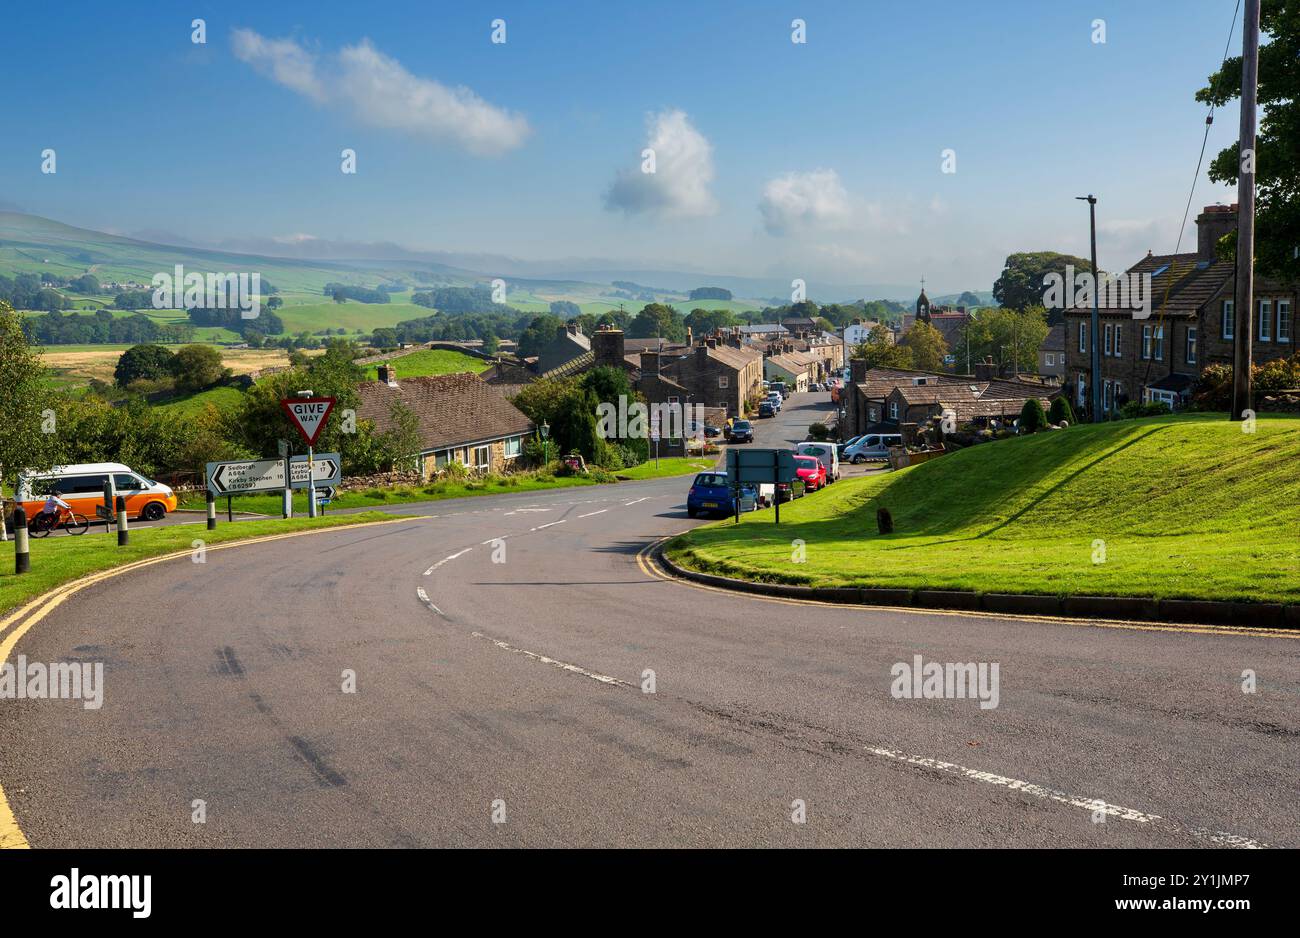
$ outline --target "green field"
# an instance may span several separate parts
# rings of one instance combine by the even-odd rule
[[[192,394],[171,398],[154,404],[154,408],[182,415],[200,414],[207,406],[212,406],[223,412],[231,412],[242,406],[245,396],[243,391],[236,387],[226,386],[218,386]]]
[[[435,349],[429,349],[398,357],[391,361],[398,378],[428,376],[468,372],[477,374],[490,367],[490,363],[458,351]],[[366,366],[366,380],[377,380],[378,362]]]
[[[901,471],[841,482],[783,508],[781,526],[772,525],[769,512],[746,515],[739,526],[729,521],[706,526],[674,540],[667,550],[674,560],[707,572],[792,584],[974,590],[978,591],[1296,602],[1300,597],[1300,418],[1263,416],[1251,435],[1221,415],[1180,415],[1088,425],[972,447]],[[878,535],[875,510],[882,505],[893,514],[895,534]],[[792,541],[804,541],[807,561],[795,563]]]

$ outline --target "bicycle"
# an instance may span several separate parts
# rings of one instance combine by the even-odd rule
[[[34,537],[45,537],[55,528],[61,525],[68,534],[75,535],[85,534],[89,527],[89,521],[82,515],[67,509],[61,508],[55,513],[38,512],[30,521],[28,527],[29,534]]]

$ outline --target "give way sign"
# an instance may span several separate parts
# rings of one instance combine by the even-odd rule
[[[335,397],[314,397],[312,398],[299,398],[281,399],[281,404],[307,445],[314,446],[335,403]]]

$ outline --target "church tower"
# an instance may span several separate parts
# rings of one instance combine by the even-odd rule
[[[924,279],[923,277],[921,292],[916,302],[916,320],[928,323],[931,321],[930,308],[930,302],[926,294],[924,287]]]

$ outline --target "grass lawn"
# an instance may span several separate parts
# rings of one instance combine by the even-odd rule
[[[691,474],[712,468],[716,462],[717,455],[700,457],[683,457],[661,458],[657,469],[653,458],[639,466],[628,469],[617,470],[616,475],[621,479],[642,480]]]
[[[154,406],[158,409],[184,415],[198,414],[209,404],[221,411],[227,412],[235,410],[241,406],[244,400],[244,392],[237,387],[225,386],[218,386],[203,391],[158,402]]]
[[[14,573],[13,541],[0,544],[4,557],[0,570],[0,615],[9,610],[54,587],[94,572],[183,549],[190,550],[195,539],[202,539],[207,546],[265,535],[286,533],[311,528],[344,526],[392,518],[381,512],[368,512],[351,515],[241,522],[237,525],[221,524],[212,532],[203,527],[181,526],[136,529],[131,532],[129,546],[116,547],[116,537],[94,528],[79,537],[56,532],[45,538],[33,538],[30,542],[31,570],[20,576]]]
[[[468,372],[477,374],[490,367],[490,363],[458,351],[435,349],[426,349],[393,359],[391,363],[395,369],[399,381],[404,377],[429,376]],[[378,362],[366,366],[366,380],[377,380]]]
[[[772,525],[770,512],[745,515],[740,525],[727,521],[702,527],[670,542],[668,553],[676,561],[707,572],[793,584],[950,589],[1000,592],[1299,602],[1300,594],[1300,418],[1262,416],[1253,435],[1220,415],[1181,415],[1089,425],[977,446],[901,471],[838,483],[783,508],[781,526]],[[875,510],[882,505],[893,513],[895,534],[878,535]],[[792,562],[794,539],[806,542],[806,563]]]
[[[540,480],[529,477],[516,478],[512,485],[498,477],[487,481],[435,482],[419,487],[411,486],[343,492],[325,510],[380,507],[397,504],[434,501],[454,498],[547,490],[600,484],[586,477],[572,476]],[[282,495],[278,492],[235,496],[233,510],[279,516],[282,511]],[[206,504],[204,495],[190,495],[182,499],[179,508],[204,509]],[[305,490],[296,490],[294,496],[294,515],[307,512],[307,496]],[[225,498],[217,498],[219,513],[225,511]]]

